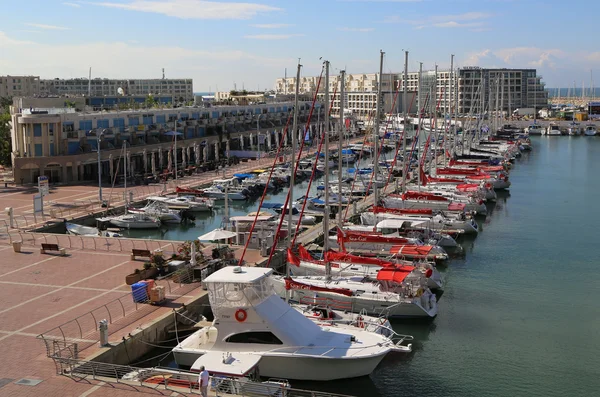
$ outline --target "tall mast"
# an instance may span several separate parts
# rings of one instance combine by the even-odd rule
[[[329,248],[329,183],[329,135],[330,121],[329,114],[330,110],[329,87],[329,68],[330,64],[329,61],[325,61],[325,129],[323,133],[325,134],[324,139],[325,163],[324,181],[325,191],[325,202],[323,222],[323,235],[324,239],[323,246],[323,252],[326,253]],[[331,275],[331,268],[329,262],[326,262],[326,276],[329,281]],[[318,157],[317,159],[314,161],[318,161]]]
[[[295,93],[293,122],[292,129],[292,146],[291,161],[290,165],[291,169],[290,184],[288,207],[287,209],[288,213],[288,244],[290,248],[293,240],[292,233],[292,217],[293,213],[292,209],[293,201],[293,191],[295,180],[295,149],[297,145],[297,118],[298,112],[299,90],[299,85],[300,73],[302,65],[298,61],[297,69]]]
[[[434,115],[433,124],[434,141],[434,145],[430,145],[434,148],[433,152],[434,168],[437,170],[437,161],[438,163],[437,156],[437,151],[439,144],[438,140],[439,134],[438,136],[437,114],[437,110],[438,92],[437,94],[438,88],[438,66],[436,63],[435,68],[435,74],[434,87],[433,91],[434,99],[432,102],[432,107]]]
[[[123,142],[123,146],[124,166],[124,182],[125,202],[125,214],[127,214],[128,201],[127,186],[127,155],[126,142],[128,142],[124,140]]]
[[[373,187],[374,191],[374,205],[378,205],[379,201],[379,194],[377,185],[378,169],[379,138],[379,129],[381,110],[380,102],[382,85],[382,79],[384,52],[380,49],[380,66],[379,71],[378,86],[376,98],[376,116],[374,129],[373,133],[374,141],[374,162],[373,173],[374,183]]]
[[[406,175],[406,135],[408,132],[408,110],[407,93],[408,95],[407,88],[408,60],[408,56],[409,52],[405,50],[404,76],[403,74],[403,112],[404,126],[403,130],[402,153],[403,162],[402,169],[402,192],[405,193]],[[412,122],[410,125],[412,126]]]
[[[421,61],[419,64],[418,85],[417,89],[418,95],[417,94],[418,120],[418,126],[417,137],[414,139],[420,139],[421,137],[421,89],[422,67],[423,63]],[[419,149],[421,144],[419,140],[416,145],[417,151],[417,163],[420,168],[420,151]],[[421,173],[419,168],[417,173],[418,177],[418,185],[420,188],[421,182]],[[409,165],[411,159],[410,158]]]
[[[338,221],[338,226],[342,226],[343,219],[342,210],[342,173],[343,159],[342,150],[343,140],[345,129],[344,117],[345,75],[345,69],[340,72],[341,83],[339,107],[340,111],[340,121],[338,153]],[[327,185],[325,185],[325,186],[327,190]]]
[[[453,117],[452,106],[453,88],[453,83],[454,67],[453,69],[454,61],[454,54],[451,54],[451,60],[449,76],[448,98],[449,98],[448,102],[449,106],[449,121],[450,125],[448,126],[444,123],[445,128],[444,133],[444,145],[445,151],[446,152],[449,151],[448,139],[449,140],[447,131],[453,129],[452,122]],[[444,153],[443,160],[444,158],[444,166],[446,166],[448,161],[446,154]]]

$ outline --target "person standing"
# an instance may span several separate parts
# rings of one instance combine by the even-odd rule
[[[209,374],[207,370],[206,371],[204,366],[202,366],[198,369],[200,369],[199,382],[199,386],[202,397],[206,397],[208,396],[207,392],[209,379]]]

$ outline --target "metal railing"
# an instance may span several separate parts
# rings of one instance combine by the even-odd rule
[[[73,357],[67,347],[63,350],[64,356],[52,356],[58,374],[65,376],[77,381],[109,383],[105,387],[113,388],[122,384],[127,390],[140,392],[152,390],[165,395],[164,391],[169,391],[185,396],[195,396],[201,394],[198,385],[198,373],[174,369],[146,368],[81,360]],[[286,380],[269,380],[265,382],[255,382],[245,378],[231,378],[210,376],[208,389],[209,395],[231,395],[252,397],[261,396],[286,397],[348,397],[343,395],[326,392],[312,391],[292,388]]]
[[[98,324],[100,320],[107,320],[111,334],[121,330],[161,307],[152,305],[145,290],[140,294],[122,291],[124,295],[47,331],[46,331],[36,337],[45,343],[47,357],[55,356],[65,349],[70,353],[69,357],[78,358],[81,351],[95,344],[99,344],[100,338]],[[173,273],[167,277],[155,281],[155,286],[164,286],[166,299],[176,299],[199,287],[200,282],[194,282],[193,270],[188,267]]]

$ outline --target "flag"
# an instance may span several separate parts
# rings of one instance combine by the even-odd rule
[[[308,251],[301,245],[299,245],[298,248],[299,256],[301,260],[309,261],[314,259]]]
[[[289,247],[287,250],[287,259],[288,263],[292,264],[298,267],[300,266],[300,261],[298,257],[297,258]]]

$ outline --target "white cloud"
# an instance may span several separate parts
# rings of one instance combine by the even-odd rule
[[[68,6],[76,8],[80,8],[81,6],[81,4],[69,2],[63,2],[62,4],[66,6]]]
[[[70,30],[70,28],[66,27],[59,26],[53,25],[42,24],[32,23],[25,23],[25,25],[38,28],[40,29],[49,30]]]
[[[347,27],[344,27],[336,29],[340,31],[355,32],[370,32],[376,30],[373,28],[355,28]]]
[[[261,34],[257,35],[247,35],[243,37],[247,39],[266,40],[283,40],[295,37],[301,37],[306,36],[303,34]]]
[[[0,68],[4,74],[24,75],[39,75],[43,78],[63,78],[86,77],[91,65],[93,76],[111,78],[160,78],[164,67],[168,78],[193,78],[195,89],[199,91],[218,84],[221,90],[232,88],[231,76],[245,75],[247,85],[255,83],[263,87],[271,87],[276,77],[280,75],[284,69],[292,67],[298,61],[292,57],[261,56],[254,50],[224,49],[214,50],[203,46],[202,50],[172,46],[162,46],[133,44],[125,42],[87,42],[79,44],[56,44],[40,43],[15,39],[0,31]],[[77,54],[77,57],[60,57],[55,54]],[[148,57],[149,53],[161,54],[161,57]],[[111,57],[98,57],[98,54],[111,54]]]
[[[383,21],[385,23],[402,23],[412,25],[417,29],[432,28],[467,28],[473,31],[481,31],[486,30],[483,20],[490,18],[492,14],[484,12],[468,12],[461,14],[425,16],[417,16],[410,18],[405,16],[391,15],[385,17]]]
[[[447,21],[449,22],[444,22],[436,23],[428,26],[433,26],[439,28],[478,28],[484,25],[480,22],[460,23],[462,22],[451,21]],[[423,28],[428,27],[426,26],[421,26],[418,28]]]
[[[109,2],[95,2],[90,4],[105,7],[144,12],[162,14],[167,16],[185,19],[249,19],[260,13],[279,11],[282,9],[257,3],[233,2],[222,2],[198,0],[129,0],[123,3]]]
[[[276,29],[294,26],[295,25],[290,24],[278,23],[274,23],[270,24],[254,24],[250,25],[251,27],[265,29]]]
[[[472,21],[477,20],[486,19],[492,16],[491,14],[482,12],[468,12],[468,13],[449,15],[442,15],[432,16],[431,19],[433,21],[445,22],[454,21]]]

